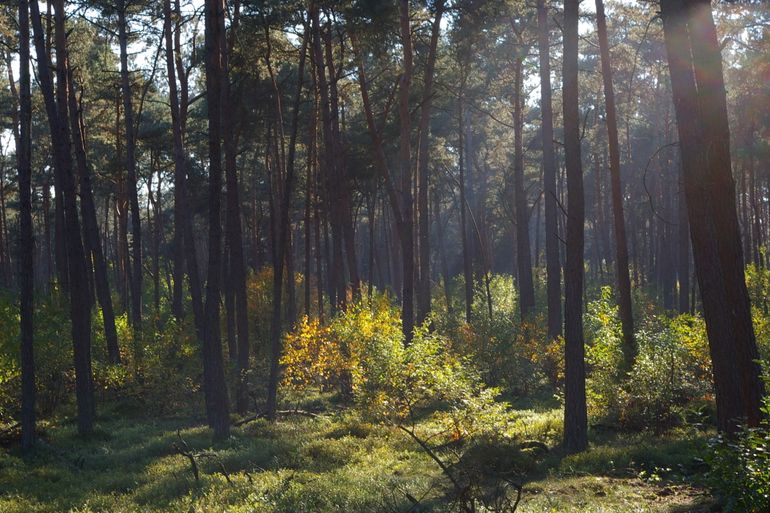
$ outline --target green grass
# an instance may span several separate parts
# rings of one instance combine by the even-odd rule
[[[94,436],[86,440],[77,436],[72,425],[51,425],[43,442],[32,453],[22,456],[15,447],[0,452],[0,511],[7,513],[110,512],[310,512],[315,513],[356,512],[447,511],[442,497],[447,485],[436,465],[398,430],[361,421],[353,414],[342,411],[315,418],[292,416],[273,424],[259,419],[234,430],[231,439],[213,445],[210,431],[191,420],[173,419],[150,421],[125,418],[103,420]],[[666,512],[705,511],[709,500],[697,486],[699,469],[695,458],[703,448],[703,437],[684,435],[659,438],[621,435],[596,436],[589,452],[569,457],[552,448],[528,481],[519,512]],[[552,445],[562,430],[559,410],[520,410],[513,428],[516,438],[541,440]],[[201,471],[200,483],[195,482],[189,460],[176,452],[181,437],[195,454]]]

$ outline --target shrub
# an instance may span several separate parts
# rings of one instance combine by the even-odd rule
[[[681,315],[670,318],[652,311],[637,320],[638,329],[635,335],[638,351],[632,370],[623,374],[622,333],[617,309],[609,287],[604,287],[598,299],[589,303],[586,324],[588,339],[586,357],[588,364],[587,395],[590,415],[606,422],[615,422],[627,429],[639,430],[651,428],[657,432],[662,432],[680,422],[688,406],[695,401],[710,401],[712,392],[709,355],[704,322],[699,316]]]
[[[743,427],[733,439],[720,434],[709,442],[711,450],[707,457],[711,469],[708,476],[710,485],[727,503],[725,510],[747,513],[762,513],[770,511],[770,419],[770,396],[765,395],[763,403],[764,420],[760,427],[754,428]],[[770,385],[767,366],[765,366],[766,386]]]
[[[548,340],[543,313],[537,313],[524,323],[520,322],[517,307],[517,292],[512,275],[496,274],[488,277],[488,289],[486,277],[481,283],[475,283],[472,309],[473,325],[466,324],[462,315],[450,315],[445,309],[445,301],[439,301],[435,310],[435,323],[438,331],[447,334],[457,352],[467,357],[482,372],[481,376],[486,384],[500,387],[516,395],[529,395],[546,385],[557,386],[563,378],[563,340]],[[458,278],[452,290],[462,294],[462,283],[457,283]],[[464,298],[458,297],[452,302],[455,306],[464,304]]]

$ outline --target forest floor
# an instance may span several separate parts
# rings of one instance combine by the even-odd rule
[[[230,440],[212,444],[210,433],[199,421],[177,417],[153,421],[119,417],[102,419],[97,432],[87,440],[78,437],[72,424],[50,424],[43,428],[42,441],[33,453],[22,457],[16,446],[0,449],[0,511],[7,513],[68,512],[296,512],[327,513],[440,511],[446,482],[436,464],[400,430],[364,422],[351,412],[340,411],[311,418],[289,414],[273,424],[258,419],[234,429]],[[594,432],[590,450],[580,455],[565,456],[552,448],[526,480],[518,512],[649,512],[674,513],[719,511],[705,489],[698,486],[706,435],[681,432],[663,437]],[[521,426],[527,435],[543,435],[553,428],[560,414],[559,410],[520,410]],[[200,473],[197,481],[188,455],[192,455]]]

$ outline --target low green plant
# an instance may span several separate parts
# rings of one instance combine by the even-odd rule
[[[706,457],[711,468],[708,477],[708,481],[715,493],[722,497],[726,504],[725,511],[734,511],[740,513],[764,513],[770,510],[770,419],[770,396],[766,395],[763,400],[764,419],[760,426],[754,428],[742,426],[734,437],[720,434],[710,440],[710,451]],[[770,385],[769,367],[765,364],[765,384]]]

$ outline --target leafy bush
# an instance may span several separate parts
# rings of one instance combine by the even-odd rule
[[[699,400],[710,400],[712,392],[712,386],[707,357],[703,355],[706,347],[705,328],[702,319],[688,315],[676,317],[672,320],[661,318],[645,319],[636,337],[639,351],[632,370],[622,388],[620,419],[621,425],[628,429],[651,429],[660,433],[680,422],[688,406]]]
[[[770,419],[770,396],[765,395],[763,403],[764,420],[760,427],[754,428],[743,427],[734,438],[719,435],[710,441],[711,453],[706,457],[710,466],[709,481],[714,491],[728,503],[725,510],[746,513],[762,513],[770,511]],[[767,372],[769,367],[765,366],[766,386],[770,384]]]
[[[599,298],[588,303],[585,319],[585,328],[587,333],[586,360],[589,371],[589,376],[586,389],[589,412],[594,417],[602,415],[607,412],[618,413],[620,399],[620,389],[618,385],[621,379],[621,368],[623,363],[622,340],[622,333],[617,304],[613,298],[611,288],[603,287]]]
[[[528,395],[541,389],[546,385],[557,386],[563,378],[563,340],[549,340],[546,331],[546,323],[542,313],[538,313],[524,323],[520,322],[517,306],[517,292],[512,275],[496,274],[489,277],[488,288],[486,279],[481,283],[475,283],[472,308],[473,325],[465,324],[463,316],[449,314],[446,310],[444,301],[437,304],[435,319],[437,331],[448,334],[457,352],[467,357],[482,373],[483,380],[490,386],[498,386],[516,395]],[[457,294],[462,294],[462,284],[456,282],[452,290]],[[455,306],[464,304],[464,298],[458,297],[452,302]]]
[[[622,372],[622,334],[617,308],[609,288],[605,287],[598,299],[589,303],[586,324],[588,339],[586,358],[588,363],[587,396],[590,414],[607,422],[616,422],[626,429],[651,429],[661,432],[679,423],[688,407],[698,401],[710,401],[712,392],[709,355],[704,321],[698,316],[681,315],[671,318],[651,311],[637,321],[638,329],[635,336],[638,347],[638,353],[632,369],[626,374]]]

